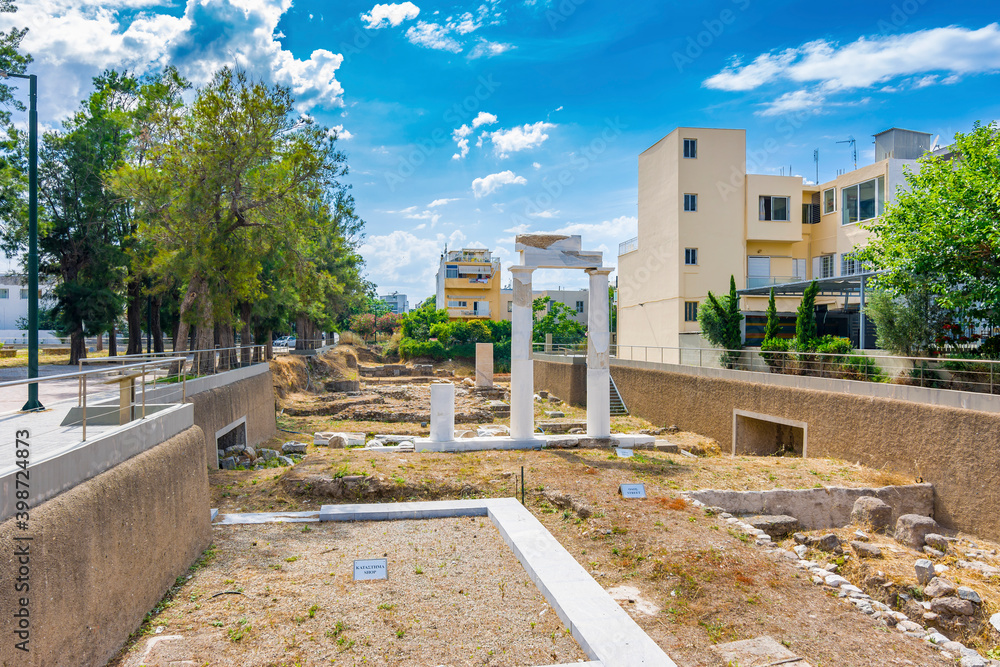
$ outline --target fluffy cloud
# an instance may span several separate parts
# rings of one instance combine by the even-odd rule
[[[375,278],[380,290],[397,290],[409,294],[411,303],[416,303],[434,292],[434,279],[438,266],[438,260],[445,245],[461,244],[466,238],[458,229],[449,235],[438,234],[430,238],[420,237],[408,231],[396,230],[388,234],[368,236],[359,251],[364,256],[369,275]]]
[[[456,39],[451,36],[451,28],[435,23],[430,23],[419,21],[416,26],[409,28],[406,33],[407,39],[413,44],[427,48],[457,53],[461,52],[463,47]]]
[[[481,198],[490,194],[496,191],[503,186],[513,184],[522,185],[526,185],[527,181],[524,177],[518,176],[512,171],[509,170],[475,179],[472,184],[472,189],[476,198]]]
[[[470,60],[483,57],[492,57],[500,55],[516,47],[510,44],[491,42],[481,37],[469,55]]]
[[[437,199],[428,204],[426,208],[433,208],[445,205],[451,202],[458,201],[458,198],[444,198],[442,199]]]
[[[378,29],[390,26],[394,27],[398,26],[405,20],[415,19],[420,14],[420,9],[410,1],[398,4],[376,4],[369,13],[361,15],[361,19],[365,22],[368,29]]]
[[[354,135],[352,133],[345,129],[343,125],[338,125],[330,128],[330,133],[335,133],[338,139],[346,141],[352,139]]]
[[[41,106],[58,118],[67,117],[89,88],[90,79],[107,68],[127,69],[138,74],[159,70],[168,63],[176,65],[183,75],[196,84],[205,84],[222,65],[237,65],[270,82],[290,86],[302,111],[315,107],[341,106],[343,90],[335,75],[343,60],[342,56],[320,48],[303,61],[281,47],[277,32],[278,22],[291,6],[291,0],[187,0],[183,16],[174,16],[149,9],[172,4],[150,0],[126,0],[70,2],[66,0],[39,0],[21,5],[17,14],[0,14],[0,31],[16,25],[30,28],[22,47],[35,56],[35,67],[41,83]]]
[[[771,105],[763,113],[781,113],[781,107],[796,110],[815,107],[824,103],[826,94],[838,91],[867,88],[907,77],[906,86],[912,88],[955,82],[965,75],[996,72],[1000,67],[1000,25],[994,23],[976,30],[955,26],[931,29],[899,35],[864,37],[845,45],[824,40],[815,40],[790,49],[760,54],[747,65],[737,58],[725,69],[704,81],[705,87],[728,91],[745,91],[781,81],[812,85],[811,89],[797,90]],[[893,91],[900,87],[886,87],[882,90]]]
[[[533,148],[539,146],[549,138],[547,131],[556,128],[555,124],[544,122],[538,122],[507,130],[500,130],[489,134],[494,145],[497,155],[503,159],[511,153]]]
[[[465,158],[469,152],[469,137],[475,129],[485,125],[495,124],[497,121],[497,116],[486,112],[480,112],[470,125],[463,125],[453,131],[453,137],[459,149],[459,153],[454,154],[452,159],[457,160]],[[482,143],[482,138],[476,145],[481,147]]]

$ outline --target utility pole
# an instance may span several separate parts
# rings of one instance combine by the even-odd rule
[[[28,379],[38,378],[38,283],[37,212],[37,145],[38,141],[37,120],[37,75],[15,74],[0,70],[0,79],[16,78],[29,80],[29,243],[28,266]],[[28,387],[28,399],[21,411],[42,410],[43,406],[38,399],[38,383],[30,383]]]
[[[815,163],[816,175],[816,181],[815,181],[818,186],[819,182],[819,152],[818,148],[814,150],[813,158]]]

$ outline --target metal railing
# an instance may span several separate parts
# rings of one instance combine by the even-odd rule
[[[763,351],[758,348],[727,350],[720,348],[686,348],[676,347],[611,345],[611,356],[618,359],[706,368],[724,368],[733,370],[899,384],[941,389],[992,394],[1000,394],[1000,360],[935,357],[905,357],[871,353],[859,350],[851,353],[831,353],[784,351]],[[568,345],[533,343],[533,350],[542,353],[573,356],[586,355],[586,343]]]
[[[747,280],[746,285],[748,289],[805,281],[807,278],[800,276],[747,276]]]
[[[620,243],[619,248],[618,255],[620,256],[638,250],[639,246],[639,241],[638,237],[636,237]]]

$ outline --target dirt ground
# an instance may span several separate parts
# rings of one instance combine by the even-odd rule
[[[607,450],[492,451],[457,454],[378,453],[356,449],[332,450],[310,445],[306,458],[293,468],[252,471],[211,471],[212,503],[222,512],[317,510],[321,504],[482,497],[519,497],[547,528],[607,590],[621,592],[623,606],[680,667],[717,667],[709,649],[713,644],[770,635],[815,667],[889,665],[952,665],[926,643],[906,636],[855,610],[850,604],[811,582],[810,575],[785,558],[769,554],[716,517],[688,505],[679,495],[681,491],[708,488],[747,490],[903,484],[914,480],[838,460],[723,456],[713,440],[693,433],[672,433],[656,436],[702,454],[696,457],[639,450],[632,459],[620,459]],[[840,573],[873,595],[873,573],[893,584],[889,592],[919,593],[911,563],[922,555],[882,536],[872,536],[887,558],[865,562],[812,552],[807,557],[836,563]],[[279,417],[280,435],[266,446],[277,447],[286,440],[310,441],[314,431],[360,431],[368,433],[427,434],[419,423],[337,419],[338,415],[284,416]],[[978,576],[956,566],[970,548],[978,560],[996,565],[996,546],[977,539],[975,548],[964,542],[941,561],[954,568],[944,575],[974,588],[983,596],[987,612],[997,611],[1000,600],[1000,577]],[[647,500],[625,500],[617,493],[620,483],[645,483]],[[634,417],[615,417],[612,429],[632,432],[654,426]],[[977,646],[982,651],[995,650],[997,636],[984,633]],[[585,411],[560,404],[568,420],[583,420]],[[151,632],[169,610],[153,614],[141,632]],[[216,550],[230,550],[230,543],[219,538]],[[836,531],[846,539],[858,527]],[[277,635],[259,640],[282,644]],[[188,583],[172,600],[188,594]],[[536,406],[536,420],[542,420],[542,406]]]
[[[163,636],[183,636],[162,646],[158,661],[142,660],[147,643],[142,641],[111,665],[133,667],[143,664],[168,664],[167,659],[222,666],[361,665],[534,665],[575,662],[586,658],[487,518],[416,521],[306,524],[296,523],[216,527],[213,558],[176,592],[172,602],[153,622]],[[353,582],[353,559],[387,557],[388,580]]]

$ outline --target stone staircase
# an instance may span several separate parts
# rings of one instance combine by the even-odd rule
[[[612,377],[610,380],[610,415],[615,416],[628,415],[629,413],[627,408]]]

